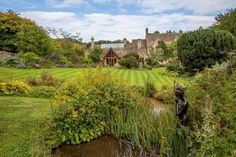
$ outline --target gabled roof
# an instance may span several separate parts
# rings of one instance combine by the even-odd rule
[[[116,56],[116,57],[120,58],[120,57],[114,49],[110,48],[108,49],[104,49],[103,53],[102,54],[102,58],[106,57],[108,53],[112,51]]]

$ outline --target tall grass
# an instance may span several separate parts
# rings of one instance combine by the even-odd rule
[[[117,138],[121,138],[130,142],[132,145],[140,150],[154,151],[159,153],[159,155],[164,156],[177,156],[182,157],[187,156],[187,150],[184,138],[184,130],[177,128],[175,116],[171,108],[166,110],[167,111],[156,113],[152,109],[145,99],[141,100],[143,101],[139,101],[139,104],[131,108],[122,110],[118,110],[114,109],[107,114],[107,121],[108,123],[107,132],[113,135]]]

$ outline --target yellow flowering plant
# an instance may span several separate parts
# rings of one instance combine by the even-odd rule
[[[22,81],[14,80],[12,81],[0,82],[0,95],[13,96],[23,95],[27,95],[30,94],[31,90],[31,87],[26,83]]]
[[[128,107],[132,107],[135,103],[136,99],[132,90],[110,74],[99,69],[89,69],[91,70],[81,71],[78,75],[76,80],[74,80],[65,82],[58,92],[51,101],[52,107],[52,115],[54,123],[56,123],[56,133],[58,137],[59,141],[58,145],[64,143],[78,144],[82,142],[87,142],[104,134],[107,125],[106,116],[114,110],[120,109],[119,110],[125,109],[124,110]]]

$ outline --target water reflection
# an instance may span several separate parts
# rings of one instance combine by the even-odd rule
[[[119,141],[112,137],[110,136],[106,135],[91,141],[91,142],[78,145],[64,145],[60,146],[57,150],[55,150],[54,154],[59,157],[152,157],[157,156],[155,151],[147,153],[147,152],[140,150],[142,151],[135,151],[130,144],[127,143],[123,141]]]

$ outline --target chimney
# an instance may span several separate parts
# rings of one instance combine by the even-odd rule
[[[147,28],[145,29],[146,35],[147,36],[149,32],[149,29]]]
[[[95,48],[94,38],[92,36],[91,41],[91,50],[94,50]]]
[[[125,37],[123,40],[125,46],[126,44],[127,46],[128,41]]]

